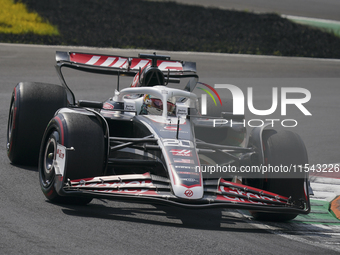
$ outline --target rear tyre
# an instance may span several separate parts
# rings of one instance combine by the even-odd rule
[[[7,130],[7,153],[10,160],[13,164],[30,165],[37,165],[38,162],[40,146],[44,131],[48,123],[58,109],[67,106],[67,101],[66,90],[62,86],[56,85],[39,83],[21,82],[14,89],[11,100]]]
[[[266,130],[263,134],[263,144],[265,163],[272,166],[296,166],[308,163],[308,158],[305,146],[301,138],[295,133],[288,131],[283,131],[277,132],[273,130]],[[305,178],[303,173],[296,173],[295,178],[277,178],[253,179],[255,186],[274,193],[288,197],[291,197],[291,199],[296,206],[301,206],[302,201],[306,202],[304,187],[305,183]],[[256,220],[273,221],[286,221],[294,219],[299,214],[281,213],[250,212]]]
[[[89,203],[93,198],[83,197],[62,196],[57,193],[55,185],[56,178],[60,178],[64,183],[68,179],[72,180],[88,178],[103,175],[105,155],[105,144],[103,130],[98,120],[93,116],[76,113],[60,113],[52,119],[47,128],[43,138],[40,154],[38,171],[41,188],[46,198],[55,203],[60,203],[84,205]],[[57,147],[57,143],[68,148],[74,147],[74,151],[69,151],[67,154],[64,176],[57,176],[52,161],[56,159]]]

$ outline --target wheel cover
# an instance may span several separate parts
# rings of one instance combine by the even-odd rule
[[[42,182],[43,186],[47,187],[51,185],[52,184],[55,177],[54,165],[54,161],[56,158],[57,144],[56,139],[54,134],[57,132],[53,132],[50,136],[46,144],[45,149],[43,160],[42,178]]]

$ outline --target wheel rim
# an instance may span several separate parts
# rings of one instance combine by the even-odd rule
[[[57,144],[55,134],[58,132],[53,132],[50,136],[46,144],[44,154],[43,160],[42,179],[43,185],[46,187],[50,186],[53,181],[55,177],[54,164],[53,166],[54,161],[56,158]]]

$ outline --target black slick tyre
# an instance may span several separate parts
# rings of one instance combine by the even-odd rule
[[[20,82],[13,90],[9,112],[7,131],[7,153],[10,160],[13,164],[26,165],[37,165],[38,161],[40,146],[44,131],[48,123],[53,117],[57,109],[67,106],[67,100],[66,91],[64,87],[57,85],[47,84],[32,82]]]
[[[297,134],[290,131],[283,131],[277,132],[273,130],[265,130],[263,136],[263,144],[265,164],[272,166],[296,166],[308,164],[308,158],[305,146],[301,138]],[[293,177],[290,174],[289,178],[274,178],[271,176],[262,180],[254,179],[258,185],[253,185],[268,191],[291,198],[291,200],[296,207],[301,207],[306,202],[305,179],[304,173],[295,172]],[[277,213],[255,212],[251,212],[252,216],[257,220],[270,221],[286,221],[294,219],[299,214],[291,213]]]
[[[63,183],[68,179],[72,180],[89,178],[103,175],[105,156],[105,144],[103,130],[99,121],[93,116],[76,113],[60,113],[52,119],[45,132],[41,146],[38,169],[39,173],[39,179],[41,188],[46,198],[55,203],[62,203],[83,205],[90,202],[92,198],[80,196],[75,197],[71,196],[61,196],[57,191],[55,185],[56,178],[60,178]],[[66,162],[64,176],[56,175],[52,160],[56,160],[57,149],[57,144],[63,145],[67,148],[75,148],[67,152]]]

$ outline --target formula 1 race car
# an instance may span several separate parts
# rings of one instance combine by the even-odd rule
[[[40,185],[45,197],[53,202],[60,203],[87,204],[94,198],[165,204],[190,208],[222,207],[249,210],[255,219],[282,221],[293,219],[299,214],[308,214],[310,210],[308,177],[301,167],[308,163],[306,148],[298,135],[289,131],[276,131],[265,125],[252,129],[248,140],[246,129],[242,123],[244,116],[233,115],[232,109],[222,109],[202,115],[202,103],[193,92],[198,82],[196,63],[171,60],[169,56],[150,54],[141,54],[137,57],[127,57],[57,51],[56,56],[56,69],[62,85],[31,82],[21,82],[14,88],[9,113],[7,136],[7,153],[12,163],[38,165]],[[117,75],[116,91],[112,96],[104,102],[77,100],[63,77],[62,67],[93,73]],[[268,166],[289,168],[290,175],[278,176],[269,171],[241,171],[252,169],[260,169]],[[131,86],[119,90],[121,77],[130,77]],[[173,88],[169,84],[179,84],[186,79],[184,89]],[[292,171],[291,166],[301,166],[300,171]]]

